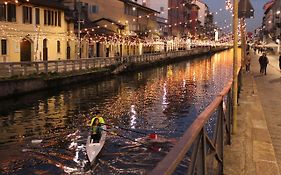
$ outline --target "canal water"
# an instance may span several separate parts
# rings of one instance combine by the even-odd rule
[[[73,85],[69,87],[30,94],[0,101],[0,174],[133,174],[144,174],[153,168],[160,161],[197,116],[215,97],[222,89],[232,76],[232,51],[228,50],[211,56],[206,56],[190,60],[117,77],[100,82],[90,82]],[[125,138],[136,139],[140,141],[143,135],[125,130],[110,128],[124,137],[108,134],[104,147],[93,165],[89,165],[85,151],[85,145],[89,130],[91,114],[99,109],[108,124],[133,129],[149,134],[155,132],[159,136],[167,138],[167,142],[155,145],[147,144],[142,145]]]

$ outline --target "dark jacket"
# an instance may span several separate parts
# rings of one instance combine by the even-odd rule
[[[279,67],[281,70],[281,54],[279,57]]]
[[[261,56],[259,59],[259,63],[264,66],[266,66],[269,62],[268,58],[265,56]]]

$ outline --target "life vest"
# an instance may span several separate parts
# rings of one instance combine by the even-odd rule
[[[93,118],[92,118],[90,126],[91,125],[92,126],[95,119],[98,118],[99,120],[100,125],[101,124],[105,124],[105,122],[103,118],[104,117],[99,116],[101,115],[97,115]]]
[[[101,126],[99,125],[95,126],[92,126],[92,133],[95,134],[100,134],[101,132]]]

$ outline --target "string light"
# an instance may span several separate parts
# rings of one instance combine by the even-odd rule
[[[109,36],[99,35],[91,36],[89,32],[89,31],[94,32],[96,27],[98,29],[102,27],[98,25],[99,26],[93,27],[95,28],[84,29],[84,30],[88,35],[89,33],[90,38],[89,40],[93,42],[102,42],[114,44],[119,43],[123,43],[127,45],[135,45],[138,43],[144,43],[144,45],[150,45],[155,41],[148,38],[135,37],[134,39],[128,37],[133,36],[135,35],[131,33],[130,31],[126,37],[126,33],[125,32],[125,37],[121,35]],[[7,28],[7,26],[5,26],[1,25],[0,29],[2,32],[2,37],[12,37],[21,39],[25,37],[26,35],[26,31],[20,31],[19,29],[11,28]],[[53,37],[53,33],[45,31],[44,33],[42,30],[36,28],[35,32],[30,32],[28,35],[32,38],[40,38],[40,39],[45,38],[52,35]],[[77,38],[75,36],[73,31],[62,33],[58,33],[56,34],[60,36],[54,39],[58,40],[62,40],[66,38],[68,41],[68,39],[77,41]],[[161,31],[166,28],[170,28],[173,26],[171,25],[164,25],[163,27],[158,30],[157,29],[153,30],[149,29],[148,30],[141,33],[139,34],[145,34],[145,35],[152,32],[157,32]],[[186,27],[188,23],[195,22],[199,20],[197,19],[192,19],[194,20],[190,20],[183,22],[184,21],[177,22],[179,23],[174,23],[174,26],[183,25]],[[139,19],[144,18],[150,18],[153,16],[157,16],[158,14],[154,12],[143,16],[142,15],[138,16]],[[178,6],[174,7],[168,7],[167,10],[170,10],[177,9],[181,6],[184,7],[185,5],[189,3],[183,3]],[[232,25],[231,24],[220,28],[221,30],[224,29],[228,28]],[[209,13],[205,14],[205,16],[209,15],[218,14],[219,12],[215,12],[213,13]],[[7,30],[8,31],[10,31],[19,32],[16,34],[12,32],[8,34]],[[130,23],[127,19],[125,22],[126,26]],[[214,33],[211,31],[205,33],[208,34],[206,35]],[[138,21],[136,19],[132,19],[133,23]],[[169,39],[165,38],[161,40],[164,41]],[[109,26],[105,25],[103,27],[107,28]],[[13,2],[18,3],[18,0],[16,0]],[[83,33],[82,29],[78,32]],[[133,10],[136,10],[136,7],[133,7]],[[5,4],[9,3],[5,0]],[[86,39],[82,38],[81,39],[86,41]],[[26,0],[27,3],[30,0]],[[222,9],[219,9],[219,11],[222,11]],[[161,13],[165,13],[163,10]],[[203,16],[199,16],[200,19]],[[205,35],[203,34],[199,34],[203,36]],[[120,19],[118,22],[121,23]],[[168,23],[167,19],[165,22]],[[110,24],[114,25],[114,23]],[[202,29],[206,30],[206,28]],[[39,37],[38,37],[38,33],[39,33]]]

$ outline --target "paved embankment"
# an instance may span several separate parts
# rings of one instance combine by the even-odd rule
[[[237,131],[233,136],[231,145],[225,147],[224,156],[225,165],[224,168],[224,174],[229,175],[245,174],[254,175],[280,175],[281,151],[281,79],[281,75],[278,69],[277,57],[269,56],[270,64],[268,67],[267,75],[260,75],[259,70],[258,55],[251,53],[252,60],[251,63],[251,73],[243,73],[242,81],[243,85],[239,100],[238,115],[238,127]]]

